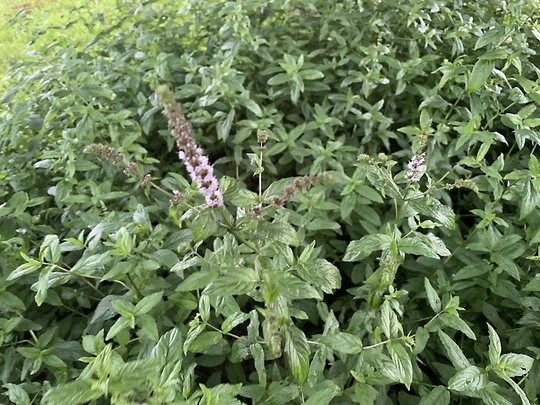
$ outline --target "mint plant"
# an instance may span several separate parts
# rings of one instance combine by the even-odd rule
[[[416,3],[303,0],[294,2],[146,0],[119,4],[118,15],[104,16],[107,28],[88,43],[40,49],[10,69],[0,122],[0,251],[0,340],[1,398],[14,404],[182,404],[187,403],[324,404],[535,404],[540,386],[538,244],[540,240],[538,138],[538,9],[533,1],[506,3],[440,0]]]

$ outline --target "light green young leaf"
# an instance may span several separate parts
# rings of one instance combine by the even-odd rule
[[[424,280],[424,285],[426,292],[429,304],[433,311],[436,313],[440,312],[442,308],[441,300],[436,291],[432,286],[427,276]]]
[[[302,330],[293,325],[287,324],[282,327],[285,343],[284,353],[286,362],[295,380],[301,385],[307,377],[309,370],[309,359],[310,349],[305,335]]]
[[[390,236],[383,234],[374,234],[370,235],[366,235],[359,240],[352,241],[348,246],[343,260],[348,262],[359,261],[369,256],[374,251],[388,249],[392,240]]]
[[[449,380],[448,384],[448,388],[452,390],[460,392],[467,391],[477,391],[482,389],[486,387],[489,381],[487,372],[483,369],[472,365],[460,370]]]
[[[387,338],[390,339],[394,338],[398,336],[400,331],[401,325],[395,313],[390,306],[390,302],[386,300],[381,306],[380,323],[382,329]]]
[[[40,247],[40,252],[39,256],[41,261],[47,261],[48,263],[55,264],[59,262],[61,257],[60,245],[59,240],[57,235],[46,235],[44,241]]]
[[[108,340],[114,338],[118,333],[127,328],[130,327],[130,320],[124,317],[121,317],[112,326],[107,334],[105,339]]]
[[[448,357],[452,363],[455,369],[459,371],[468,367],[471,366],[469,362],[457,344],[446,334],[439,329],[437,332],[442,343],[445,348]]]
[[[250,315],[245,313],[239,312],[235,312],[229,316],[224,320],[222,324],[221,329],[224,333],[226,333],[230,332],[233,328],[249,319]]]
[[[446,388],[441,386],[437,386],[427,396],[422,398],[418,405],[448,405],[450,402],[450,392]]]
[[[9,400],[16,405],[30,405],[30,399],[27,392],[19,385],[14,384],[10,383],[7,383],[2,386],[7,389],[7,392]]]

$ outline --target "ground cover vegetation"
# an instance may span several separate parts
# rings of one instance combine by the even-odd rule
[[[0,376],[4,400],[16,404],[353,404],[536,404],[540,389],[540,210],[540,166],[537,156],[540,120],[540,26],[538,1],[451,0],[395,1],[235,1],[161,0],[118,3],[118,14],[85,46],[42,47],[11,69],[0,115],[0,269]]]

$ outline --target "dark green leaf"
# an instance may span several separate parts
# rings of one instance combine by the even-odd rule
[[[374,251],[388,249],[392,240],[390,236],[383,234],[364,235],[360,240],[353,241],[348,245],[343,261],[359,261],[369,256]]]
[[[479,89],[486,81],[490,75],[495,65],[495,62],[488,60],[478,60],[474,66],[467,83],[467,89],[468,93],[472,93]]]

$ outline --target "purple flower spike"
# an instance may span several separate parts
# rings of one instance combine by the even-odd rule
[[[219,189],[218,181],[214,175],[212,166],[207,157],[203,155],[203,151],[196,143],[194,139],[191,135],[191,129],[182,112],[181,105],[174,100],[171,91],[163,86],[159,86],[158,93],[164,106],[164,113],[168,120],[171,127],[171,133],[176,140],[176,144],[179,150],[178,156],[184,163],[192,181],[196,183],[199,191],[205,198],[206,204],[212,207],[217,207],[223,205],[223,197]]]
[[[427,168],[424,164],[425,160],[425,153],[421,154],[414,155],[407,165],[408,172],[405,174],[405,178],[411,182],[415,183],[420,181],[420,179]]]

